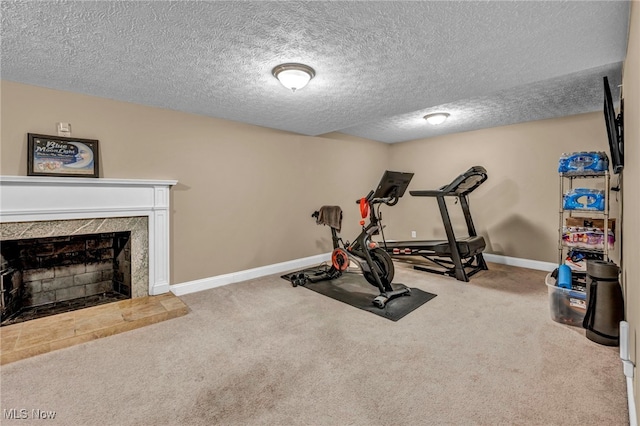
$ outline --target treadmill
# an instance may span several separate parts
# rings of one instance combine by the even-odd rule
[[[482,254],[486,246],[484,238],[477,235],[469,209],[468,195],[485,182],[488,176],[485,168],[481,166],[474,166],[455,178],[451,183],[436,190],[429,190],[409,191],[412,196],[436,198],[447,236],[447,240],[409,241],[383,241],[381,245],[392,257],[413,256],[422,256],[442,269],[431,268],[421,265],[414,265],[414,269],[451,276],[461,281],[468,282],[470,277],[479,271],[488,269]],[[446,204],[445,197],[456,197],[463,211],[469,236],[462,238],[456,238]],[[386,186],[382,181],[380,186]]]

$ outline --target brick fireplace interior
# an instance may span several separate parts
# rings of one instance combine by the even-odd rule
[[[69,311],[112,302],[132,297],[131,251],[131,232],[124,231],[82,235],[78,235],[23,239],[2,241],[1,251],[1,267],[0,302],[2,326]]]

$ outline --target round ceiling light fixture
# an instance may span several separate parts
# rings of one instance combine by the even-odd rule
[[[280,82],[283,86],[293,91],[294,92],[306,86],[307,84],[315,75],[314,69],[306,65],[297,63],[284,63],[273,68],[272,73]]]
[[[437,125],[441,124],[445,121],[446,121],[450,114],[445,112],[440,112],[436,113],[433,113],[425,115],[424,118],[429,124],[433,125]]]

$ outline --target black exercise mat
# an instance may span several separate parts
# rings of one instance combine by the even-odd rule
[[[347,272],[342,274],[338,279],[327,281],[322,281],[314,283],[309,282],[303,287],[331,298],[391,320],[397,321],[437,296],[413,287],[409,296],[399,296],[387,302],[384,308],[380,309],[373,305],[373,299],[380,294],[378,289],[367,282],[361,274]],[[285,280],[290,281],[290,277],[294,274],[304,273],[312,277],[317,272],[324,271],[324,266],[306,269],[281,276]],[[406,288],[405,284],[393,283],[394,289]]]

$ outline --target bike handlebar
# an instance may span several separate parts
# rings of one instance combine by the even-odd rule
[[[371,197],[373,196],[374,192],[373,190],[369,192],[365,198],[366,200],[370,202],[372,201]],[[360,204],[361,199],[357,199],[359,200],[356,200],[356,204]]]
[[[370,204],[378,204],[383,203],[391,206],[396,204],[398,200],[395,196],[376,198],[371,197],[375,194],[373,190],[369,192],[365,198]],[[357,201],[356,199],[356,204],[360,204],[361,200],[362,199],[358,199]]]
[[[373,191],[372,191],[364,198],[371,204],[378,204],[383,203],[391,206],[396,204],[397,202],[397,198],[395,197],[372,198],[370,197],[373,195]],[[356,204],[360,204],[361,200],[362,199],[358,199],[357,201],[356,199]]]

